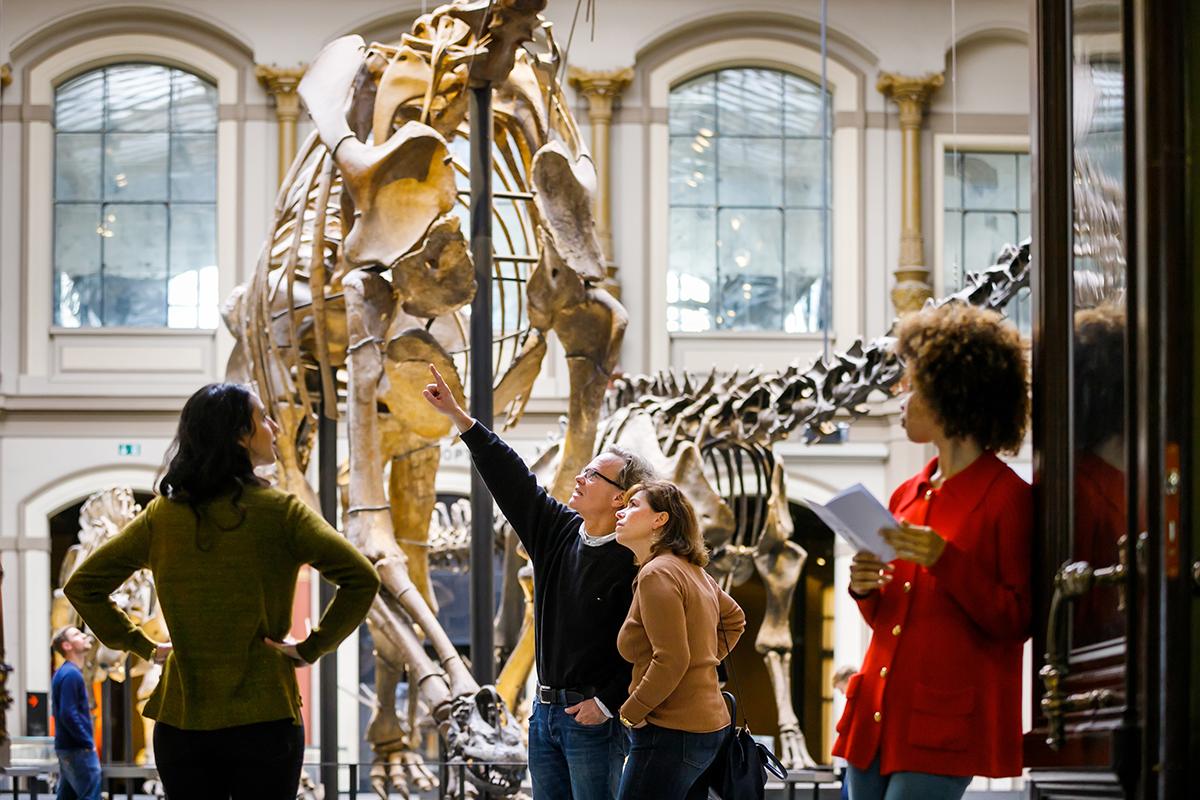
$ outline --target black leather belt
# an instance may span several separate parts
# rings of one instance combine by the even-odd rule
[[[589,687],[582,687],[578,689],[558,689],[551,687],[539,685],[537,689],[537,701],[544,704],[569,706],[577,704],[595,696],[594,690]]]

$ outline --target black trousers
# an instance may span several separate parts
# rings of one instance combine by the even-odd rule
[[[168,800],[295,800],[304,754],[304,730],[290,719],[204,731],[184,730],[159,722],[154,727],[155,762]]]

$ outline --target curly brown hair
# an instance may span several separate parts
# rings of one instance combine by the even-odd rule
[[[1016,328],[995,312],[952,301],[939,307],[929,307],[904,317],[896,327],[896,353],[906,366],[906,373],[913,387],[926,400],[946,435],[953,438],[972,438],[985,450],[1015,453],[1023,441],[1030,413],[1029,373],[1024,345]]]
[[[695,513],[691,504],[677,486],[667,481],[654,480],[636,484],[625,493],[624,500],[626,505],[637,494],[642,493],[652,511],[668,513],[668,518],[651,546],[651,557],[670,552],[700,567],[706,566],[709,560],[708,549],[699,530]]]
[[[1074,318],[1074,362],[1075,446],[1081,450],[1092,450],[1113,436],[1121,434],[1125,431],[1125,379],[1123,365],[1126,322],[1124,309],[1111,304],[1077,311]]]

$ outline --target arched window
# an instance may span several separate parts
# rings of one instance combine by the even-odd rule
[[[129,63],[94,69],[60,84],[55,91],[54,233],[54,324],[63,327],[135,327],[214,328],[217,324],[216,184],[217,180],[217,93],[215,85],[191,73],[161,65]]]
[[[823,114],[820,85],[784,71],[756,68],[731,68],[708,73],[671,88],[669,106],[670,154],[670,212],[667,327],[672,333],[732,330],[818,332],[829,327],[829,291],[830,113]]]

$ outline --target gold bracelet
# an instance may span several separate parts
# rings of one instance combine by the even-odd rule
[[[635,725],[631,721],[622,714],[620,714],[619,719],[622,724],[628,728],[633,729]]]

